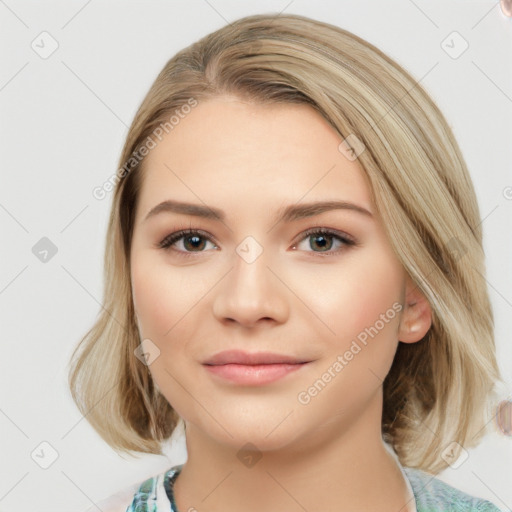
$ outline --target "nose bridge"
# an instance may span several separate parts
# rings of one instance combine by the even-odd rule
[[[283,321],[287,314],[288,310],[285,291],[282,284],[270,269],[271,265],[271,251],[264,248],[254,237],[248,236],[236,247],[232,257],[232,269],[226,276],[224,286],[220,288],[215,301],[215,314],[220,320],[228,318],[238,321],[239,323],[252,324],[263,318],[271,318],[279,322]]]

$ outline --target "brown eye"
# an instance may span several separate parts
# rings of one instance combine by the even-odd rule
[[[164,238],[158,245],[162,249],[168,250],[172,248],[177,252],[187,253],[188,252],[205,252],[204,249],[208,242],[212,243],[216,247],[215,245],[209,237],[198,231],[190,230],[183,230],[171,234]],[[179,244],[183,239],[183,249],[177,249],[172,246],[179,246]]]
[[[294,246],[294,249],[298,248],[307,252],[333,254],[339,253],[344,250],[349,246],[357,245],[356,244],[355,240],[347,235],[323,228],[311,229],[303,233],[303,237],[299,243]],[[307,248],[300,248],[299,246],[306,241],[306,246],[314,250],[308,252]],[[337,242],[339,249],[337,250],[330,250]]]

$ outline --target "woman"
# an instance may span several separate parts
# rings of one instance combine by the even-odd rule
[[[495,357],[492,313],[487,293],[478,206],[467,168],[450,128],[435,103],[405,70],[375,47],[346,30],[297,15],[256,15],[242,18],[177,53],[164,67],[138,110],[127,137],[117,175],[106,245],[104,311],[75,352],[69,383],[77,405],[106,442],[116,450],[161,453],[161,446],[181,424],[185,429],[188,461],[140,484],[120,505],[119,510],[225,511],[322,510],[498,510],[494,505],[445,484],[433,476],[456,461],[481,439],[488,421],[486,404],[500,376]]]

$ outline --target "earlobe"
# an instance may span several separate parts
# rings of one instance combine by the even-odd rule
[[[426,334],[430,328],[432,323],[432,313],[430,305],[427,299],[415,283],[407,275],[407,281],[404,308],[400,320],[398,332],[398,340],[407,343],[413,343],[421,340]]]

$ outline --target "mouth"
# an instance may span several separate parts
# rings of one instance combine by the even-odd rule
[[[234,350],[218,353],[203,363],[206,369],[212,374],[224,380],[228,380],[240,385],[262,385],[271,383],[299,370],[311,362],[311,361],[287,355],[265,352],[255,353],[250,353]]]

